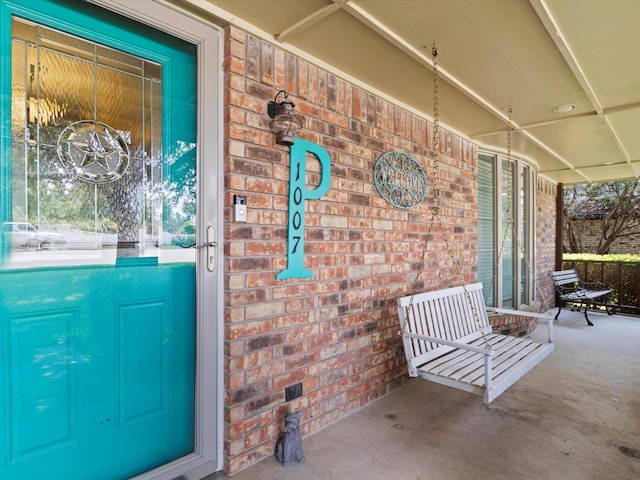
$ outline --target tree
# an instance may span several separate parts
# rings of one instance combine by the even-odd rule
[[[583,220],[600,220],[601,226],[601,232],[596,251],[597,255],[610,253],[611,247],[616,239],[634,234],[636,227],[640,226],[640,180],[629,180],[624,181],[576,185],[565,188],[563,205],[565,238],[567,242],[564,246],[566,251],[574,253],[581,253],[583,249],[578,221]]]

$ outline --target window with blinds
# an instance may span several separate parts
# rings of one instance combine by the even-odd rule
[[[496,260],[495,237],[495,222],[496,218],[495,211],[495,176],[494,157],[480,153],[478,165],[478,281],[482,282],[485,302],[489,306],[495,306],[494,267]]]
[[[533,289],[532,281],[535,277],[532,272],[533,258],[533,217],[532,210],[534,189],[533,184],[534,174],[527,164],[516,159],[509,159],[486,153],[480,153],[478,161],[478,281],[482,282],[486,305],[492,306],[516,308],[531,301]]]

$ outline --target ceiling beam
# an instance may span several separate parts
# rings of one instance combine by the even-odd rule
[[[597,115],[605,130],[612,140],[630,168],[636,177],[640,176],[634,166],[628,153],[624,147],[619,137],[612,126],[596,93],[561,29],[554,17],[546,0],[529,0],[549,35],[561,54],[592,105]]]
[[[434,63],[431,57],[432,50],[431,46],[424,46],[420,49],[416,48],[382,22],[358,5],[352,0],[332,0],[335,4],[339,5],[347,12],[385,39],[422,65],[433,71]],[[438,66],[438,72],[439,76],[460,91],[468,96],[477,103],[483,106],[487,110],[502,120],[505,124],[509,124],[509,119],[506,113],[500,109],[495,107],[488,101],[461,81],[440,66]]]
[[[280,42],[285,42],[288,38],[297,34],[308,28],[340,9],[340,6],[334,3],[314,12],[277,35],[273,35],[275,39]]]
[[[416,48],[391,29],[352,0],[331,0],[382,37],[427,68],[433,71],[434,64],[430,57],[424,53],[426,46],[421,49]],[[517,132],[551,156],[584,178],[586,182],[591,182],[590,178],[579,170],[572,164],[533,135],[514,123],[500,108],[496,107],[461,81],[438,65],[438,75],[454,87],[466,95],[502,121],[507,126],[511,125],[512,129]]]
[[[551,119],[543,121],[519,126],[519,130],[529,130],[538,127],[547,126],[570,121],[578,119],[595,117],[597,114],[592,111],[590,112],[585,112],[574,115]],[[471,139],[475,139],[505,133],[509,128],[497,130],[481,132],[470,136]]]

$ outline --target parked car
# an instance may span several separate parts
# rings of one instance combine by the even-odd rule
[[[56,232],[48,232],[39,230],[31,224],[27,222],[4,222],[2,230],[6,242],[7,240],[12,248],[49,249],[58,247],[66,243],[66,239],[64,235]]]
[[[100,249],[102,246],[102,241],[101,234],[94,232],[84,231],[67,224],[57,224],[53,225],[40,225],[40,232],[46,232],[46,234],[51,234],[60,235],[64,237],[66,241],[64,247],[66,249]]]

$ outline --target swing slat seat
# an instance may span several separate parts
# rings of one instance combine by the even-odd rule
[[[418,377],[475,394],[483,395],[487,405],[550,354],[553,350],[553,320],[545,315],[537,313],[498,308],[485,307],[481,282],[470,285],[406,296],[398,299],[398,310],[409,374],[413,377]],[[528,338],[494,334],[489,323],[488,312],[534,317],[548,325],[548,343],[538,342]]]

